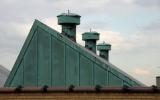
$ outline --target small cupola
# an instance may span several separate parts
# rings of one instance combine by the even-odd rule
[[[96,43],[98,39],[99,41],[99,33],[92,31],[88,32],[86,32],[82,34],[82,38],[85,42],[85,47],[90,50],[94,52],[95,54],[96,52]]]
[[[62,34],[66,36],[75,42],[76,42],[76,25],[79,25],[80,23],[80,18],[81,16],[77,14],[71,13],[68,11],[68,13],[63,13],[57,16],[58,18],[58,24],[61,25],[62,25]]]
[[[104,42],[97,45],[97,50],[99,50],[99,56],[103,58],[108,61],[109,61],[109,50],[111,50],[111,45]]]

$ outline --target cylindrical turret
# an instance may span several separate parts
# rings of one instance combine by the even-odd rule
[[[95,54],[96,52],[96,41],[99,40],[99,33],[95,32],[93,32],[89,31],[91,32],[86,32],[82,34],[82,38],[85,42],[85,47],[90,50],[94,52]]]
[[[109,50],[111,50],[111,45],[104,42],[105,43],[101,43],[97,45],[97,50],[99,50],[99,56],[103,58],[108,61],[109,61]]]
[[[82,16],[79,15],[68,12],[69,13],[63,13],[57,16],[58,18],[58,24],[61,25],[62,25],[62,34],[66,36],[75,42],[76,42],[76,25],[79,25],[80,23],[80,17]]]

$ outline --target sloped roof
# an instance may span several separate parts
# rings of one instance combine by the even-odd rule
[[[4,67],[5,66],[0,65],[0,86],[1,88],[4,84],[9,74],[9,70]]]
[[[6,75],[10,75],[9,74],[10,71],[6,68],[4,66],[0,65],[0,73],[2,73]]]
[[[107,80],[108,80],[105,85],[110,84],[110,85],[119,83],[121,85],[127,84],[131,86],[144,86],[144,84],[143,84],[121,70],[112,64],[95,54],[78,44],[72,41],[63,35],[51,28],[42,23],[37,20],[36,19],[29,34],[25,42],[13,68],[5,84],[5,86],[9,86],[7,87],[21,85],[28,86],[26,85],[32,86],[47,85],[54,86],[58,85],[63,86],[76,83],[76,85],[81,85],[83,86],[92,84],[92,85],[100,83],[98,82],[101,78],[103,79],[99,81],[103,81],[106,77],[110,78],[110,81],[115,80],[115,83],[114,81],[110,83],[108,78]],[[50,41],[49,44],[45,44],[46,40]],[[51,48],[46,50],[49,50],[44,52],[45,51],[42,50],[46,48]],[[36,78],[34,79],[29,79],[34,76]],[[36,36],[39,34],[44,34],[41,36]],[[41,52],[41,53],[37,52],[40,48]],[[50,60],[44,62],[45,59],[49,59]],[[42,38],[40,39],[44,41],[39,41],[38,38]],[[44,42],[39,45],[37,44],[40,42]],[[35,71],[36,72],[32,72],[33,67]],[[47,45],[50,47],[45,47],[43,46]],[[73,61],[78,58],[78,61]],[[72,55],[76,58],[71,58],[73,57],[70,55]],[[49,35],[45,37],[46,34]],[[29,47],[33,44],[31,48]],[[60,45],[61,46],[56,46],[56,45]],[[106,76],[103,77],[103,75],[106,75]],[[53,82],[58,82],[59,83],[55,83]],[[47,70],[46,72],[43,70]],[[53,75],[51,74],[55,74],[55,76]],[[42,54],[45,53],[44,55]],[[50,54],[47,53],[52,53]],[[50,57],[48,58],[45,57]],[[41,59],[40,61],[38,60]],[[63,59],[62,61],[60,60]],[[34,62],[34,67],[33,65]],[[41,65],[46,65],[44,66]],[[99,73],[97,74],[94,73]],[[46,73],[47,75],[45,76]],[[33,81],[31,82],[28,81]]]

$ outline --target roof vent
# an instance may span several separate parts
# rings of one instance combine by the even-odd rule
[[[86,32],[82,34],[82,38],[85,42],[85,47],[95,53],[96,53],[96,41],[99,40],[99,33],[91,31],[90,32]]]
[[[111,45],[104,42],[102,43],[101,43],[97,45],[97,49],[99,50],[99,56],[103,58],[108,61],[109,61],[109,50],[111,50]]]
[[[68,10],[68,13],[63,13],[57,16],[58,18],[58,24],[61,25],[62,25],[62,34],[66,36],[72,40],[72,41],[76,42],[76,25],[79,25],[80,23],[80,17],[82,16],[72,13],[71,14]]]
[[[157,87],[160,87],[160,76],[157,76],[156,79],[156,83]]]

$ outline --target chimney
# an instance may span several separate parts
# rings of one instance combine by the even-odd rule
[[[102,43],[101,43],[97,45],[97,49],[99,50],[99,56],[103,58],[108,61],[109,61],[109,50],[111,50],[111,45],[104,42]]]
[[[160,87],[160,76],[157,76],[156,79],[156,83],[157,87]]]
[[[86,32],[82,34],[82,38],[85,42],[85,47],[95,53],[96,53],[96,41],[99,40],[99,33],[90,31],[91,32]]]
[[[66,36],[72,40],[72,41],[76,42],[76,25],[79,25],[80,23],[80,18],[81,16],[76,14],[70,13],[68,10],[68,13],[63,13],[57,16],[58,18],[58,24],[61,25],[62,25],[62,34]]]

